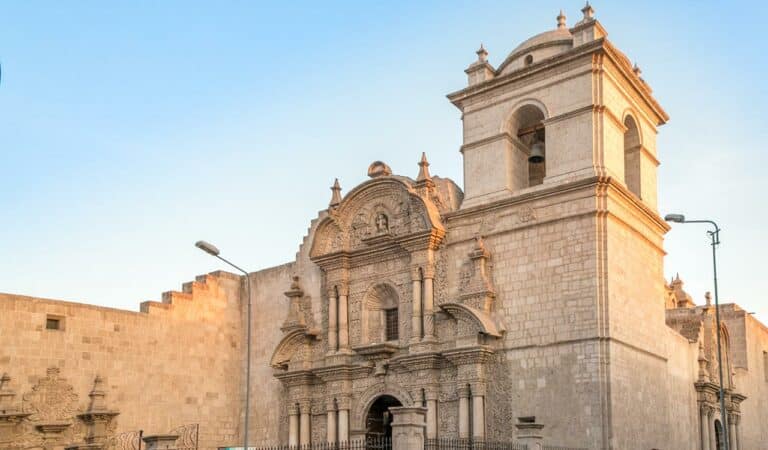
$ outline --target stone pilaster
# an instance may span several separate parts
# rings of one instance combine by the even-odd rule
[[[327,420],[327,442],[332,443],[337,443],[337,433],[338,429],[337,418],[337,413],[336,402],[334,398],[330,398],[327,402],[326,408]]]
[[[328,341],[327,345],[328,349],[328,354],[334,354],[338,349],[338,298],[336,289],[330,289],[328,293]]]
[[[299,422],[299,445],[307,445],[311,443],[311,400],[303,400],[299,402],[299,411],[300,415]]]
[[[541,450],[543,445],[543,438],[542,431],[544,425],[535,422],[535,417],[520,417],[515,425],[518,431],[517,439],[519,443],[526,445],[528,450]]]
[[[426,423],[425,422],[426,408],[420,407],[394,407],[389,409],[393,416],[392,427],[392,448],[399,450],[424,450],[425,432]]]
[[[421,272],[418,267],[413,267],[411,270],[412,288],[412,328],[410,340],[411,343],[418,343],[421,339],[423,331],[422,326],[423,321],[422,314],[422,291],[421,287],[422,281]]]
[[[468,385],[463,385],[458,388],[459,404],[459,439],[466,439],[470,437],[469,409],[470,395],[470,389]]]
[[[297,446],[299,443],[299,408],[297,404],[293,404],[288,407],[289,429],[288,446]]]

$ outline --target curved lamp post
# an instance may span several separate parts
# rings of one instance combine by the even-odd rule
[[[247,318],[246,361],[245,402],[244,432],[243,449],[248,450],[249,407],[250,393],[251,352],[251,286],[250,277],[246,271],[224,258],[220,256],[220,252],[217,247],[205,241],[196,241],[195,246],[209,254],[219,259],[228,265],[234,268],[245,275],[246,280],[247,298]]]
[[[717,274],[716,247],[720,244],[719,233],[721,230],[715,222],[711,220],[686,220],[684,215],[680,214],[667,214],[664,218],[665,221],[679,223],[703,223],[712,225],[715,228],[706,232],[711,238],[715,300],[716,325],[717,329],[717,352],[719,375],[719,398],[722,417],[724,448],[730,450],[729,441],[729,434],[727,412],[725,408],[724,393],[723,370],[721,346],[720,319],[718,291]]]

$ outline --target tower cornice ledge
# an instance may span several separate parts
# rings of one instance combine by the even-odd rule
[[[504,85],[519,81],[534,74],[549,70],[582,57],[594,54],[605,55],[613,62],[625,78],[638,93],[649,108],[656,116],[657,125],[661,125],[669,121],[669,116],[653,96],[648,86],[638,78],[633,71],[627,57],[604,37],[603,37],[574,48],[566,52],[558,54],[508,74],[496,77],[491,79],[449,94],[446,97],[457,107],[463,110],[464,103],[468,100]],[[599,66],[595,70],[602,70]]]

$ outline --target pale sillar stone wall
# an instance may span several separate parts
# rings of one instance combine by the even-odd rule
[[[221,271],[185,285],[183,292],[165,293],[163,302],[145,302],[140,313],[81,304],[5,294],[0,294],[0,371],[11,376],[10,388],[18,394],[15,399],[19,408],[29,411],[30,405],[22,400],[51,367],[55,367],[77,396],[72,405],[75,413],[85,411],[96,375],[103,377],[107,406],[118,411],[116,433],[141,429],[146,434],[166,433],[177,426],[189,423],[200,423],[200,448],[213,448],[224,443],[235,443],[240,432],[236,414],[240,409],[241,355],[242,343],[240,308],[240,277]],[[63,320],[63,330],[46,330],[47,315],[55,315]],[[70,444],[83,436],[64,433],[60,445]],[[53,409],[64,409],[61,405],[51,405]],[[17,439],[33,439],[29,434]],[[67,421],[78,422],[70,416]]]

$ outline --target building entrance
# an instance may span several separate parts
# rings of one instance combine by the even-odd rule
[[[366,435],[367,439],[387,438],[391,438],[392,432],[391,424],[392,420],[392,415],[389,411],[389,407],[395,407],[402,406],[402,403],[393,396],[383,395],[376,399],[369,409],[366,420]]]

